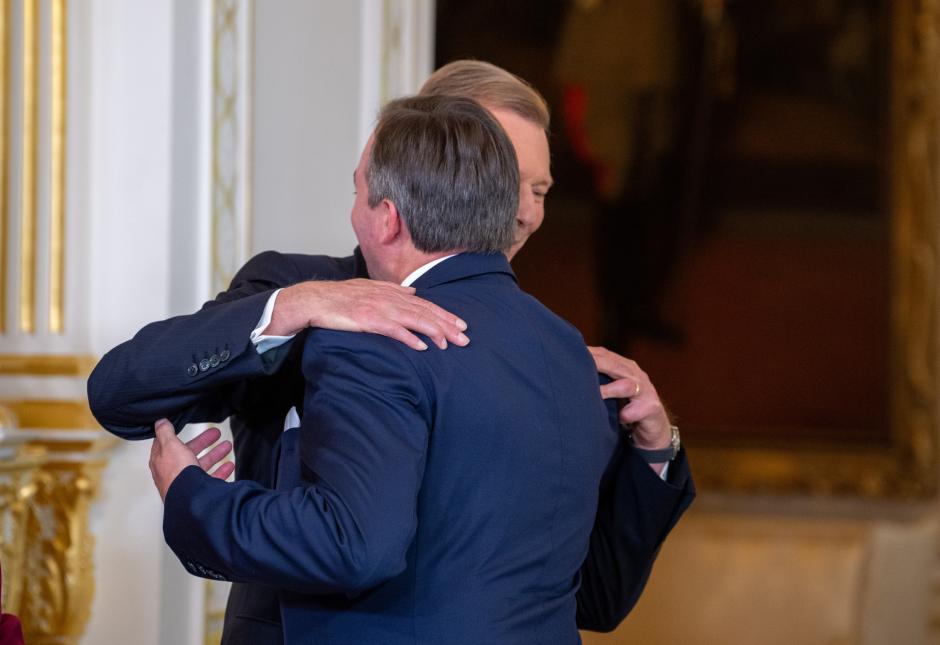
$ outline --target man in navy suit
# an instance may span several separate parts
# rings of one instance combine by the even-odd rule
[[[301,362],[307,380],[302,425],[282,435],[275,492],[251,482],[226,483],[207,474],[165,424],[159,428],[151,462],[155,482],[166,504],[164,525],[167,541],[188,569],[203,575],[264,584],[280,589],[285,643],[578,643],[575,595],[593,524],[602,475],[614,457],[619,435],[591,378],[596,368],[577,331],[518,289],[504,253],[511,246],[518,201],[518,167],[512,145],[501,128],[476,102],[452,97],[421,97],[394,101],[385,108],[355,172],[356,196],[351,221],[373,278],[415,286],[422,296],[458,314],[472,326],[476,340],[466,347],[416,353],[380,336],[316,330],[307,337]]]
[[[153,419],[166,415],[178,428],[190,421],[221,420],[231,414],[239,477],[273,486],[270,455],[282,431],[285,413],[303,397],[303,383],[299,377],[302,339],[261,351],[268,338],[307,326],[360,330],[388,334],[418,349],[422,341],[407,333],[403,324],[430,337],[436,346],[449,339],[452,347],[466,342],[451,315],[391,284],[348,279],[368,275],[359,249],[354,256],[342,259],[264,252],[244,267],[230,289],[197,313],[154,323],[104,357],[89,382],[89,400],[100,422],[115,433],[132,438],[152,437]],[[620,441],[618,455],[602,482],[600,505],[577,597],[579,626],[587,629],[612,630],[632,606],[644,585],[659,545],[692,498],[693,490],[683,451],[669,467],[669,482],[661,481],[628,442]],[[520,167],[520,201],[511,256],[541,224],[544,195],[550,184],[547,141],[548,113],[540,96],[523,81],[494,66],[478,61],[457,61],[437,71],[421,91],[430,94],[466,94],[481,99],[503,125],[515,145]],[[616,379],[601,389],[606,397],[629,398],[620,413],[621,422],[633,424],[640,445],[662,445],[663,429],[668,443],[668,423],[654,387],[635,364],[599,348],[592,348],[599,370]],[[228,606],[225,627],[225,643],[273,642],[280,636],[278,595],[262,585],[234,584]],[[251,343],[248,332],[257,326],[266,333]],[[263,309],[270,312],[268,329],[258,324]]]

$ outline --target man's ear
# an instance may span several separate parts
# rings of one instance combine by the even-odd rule
[[[395,204],[388,199],[384,199],[380,205],[382,220],[382,228],[379,239],[382,244],[389,244],[397,241],[405,230],[399,213]]]

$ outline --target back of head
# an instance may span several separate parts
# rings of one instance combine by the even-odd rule
[[[530,84],[506,70],[487,62],[475,60],[459,60],[446,64],[437,70],[429,77],[420,90],[419,95],[426,96],[436,96],[445,95],[471,98],[492,108],[509,110],[538,125],[547,132],[550,125],[550,112],[546,101]]]
[[[511,143],[503,130],[488,112],[473,100],[454,96],[416,96],[391,101],[381,111],[375,131],[369,164],[366,174],[370,206],[374,208],[385,198],[394,203],[405,223],[415,247],[425,253],[452,251],[492,253],[508,250],[513,241],[515,216],[518,208],[519,177],[517,160]]]

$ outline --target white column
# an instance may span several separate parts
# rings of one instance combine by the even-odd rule
[[[168,315],[169,218],[172,30],[172,4],[166,3],[92,1],[87,4],[87,54],[90,61],[87,94],[80,99],[88,102],[88,137],[83,152],[87,163],[88,264],[91,350],[99,354],[126,338],[145,322]],[[147,645],[158,643],[161,535],[160,506],[146,468],[148,444],[122,444],[115,452],[102,481],[102,495],[92,511],[92,531],[96,538],[96,587],[91,619],[82,642],[103,644],[131,642]]]

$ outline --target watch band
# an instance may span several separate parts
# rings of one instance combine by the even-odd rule
[[[675,459],[681,447],[681,442],[678,427],[673,425],[670,426],[671,434],[670,440],[671,446],[661,449],[651,450],[638,448],[633,441],[633,436],[630,434],[630,440],[633,448],[646,463],[664,463]]]

